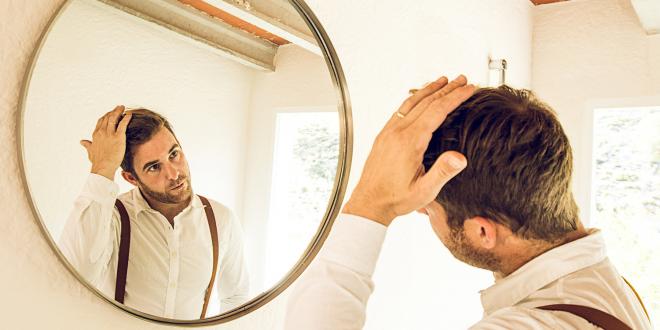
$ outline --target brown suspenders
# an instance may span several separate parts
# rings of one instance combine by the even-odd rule
[[[206,291],[205,296],[202,312],[200,318],[201,319],[205,318],[205,316],[216,275],[218,263],[218,238],[217,234],[216,223],[213,211],[209,202],[205,197],[199,196],[201,200],[204,205],[209,227],[213,245],[213,269],[210,281]]]
[[[125,290],[129,255],[130,241],[130,221],[124,205],[117,199],[115,203],[120,215],[121,229],[118,259],[115,293],[115,300],[120,303],[124,303]],[[202,196],[198,195],[203,204],[208,223],[213,246],[213,268],[210,281],[207,287],[200,319],[204,319],[206,313],[217,271],[218,261],[218,241],[217,228],[214,213],[208,199]]]
[[[124,303],[125,290],[130,244],[130,221],[126,210],[123,204],[117,199],[115,203],[120,215],[121,227],[120,239],[118,257],[118,262],[115,291],[115,300],[120,303]]]
[[[597,326],[605,330],[632,330],[632,328],[614,316],[610,314],[597,309],[581,305],[565,304],[555,304],[553,305],[548,305],[535,308],[551,311],[561,311],[570,313],[580,317]],[[623,276],[622,278],[624,281],[631,289],[640,303],[648,319],[650,320],[650,318],[642,300],[632,285]]]
[[[580,317],[597,326],[605,330],[632,330],[632,328],[614,316],[610,314],[597,309],[581,305],[565,304],[555,304],[553,305],[548,305],[535,308],[551,311],[561,311],[570,313]]]

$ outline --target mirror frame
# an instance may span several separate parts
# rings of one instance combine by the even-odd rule
[[[23,121],[27,96],[33,72],[39,55],[48,35],[57,19],[72,0],[65,0],[50,18],[40,35],[30,58],[23,80],[20,95],[16,130],[18,134],[18,157],[22,181],[32,213],[45,238],[62,263],[77,280],[99,297],[119,309],[145,320],[161,324],[189,326],[205,326],[225,323],[257,310],[272,300],[290,286],[304,271],[319,251],[327,237],[334,222],[340,211],[348,180],[352,155],[352,120],[349,95],[344,74],[336,53],[327,34],[314,14],[303,0],[288,0],[305,21],[320,47],[331,75],[338,103],[340,134],[338,163],[334,184],[327,207],[320,224],[302,256],[284,278],[273,286],[237,308],[215,316],[198,320],[181,320],[165,318],[145,313],[119,303],[103,294],[82,277],[61,252],[56,242],[50,234],[34,202],[26,174],[25,165]]]

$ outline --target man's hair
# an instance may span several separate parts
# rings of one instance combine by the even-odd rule
[[[567,233],[577,229],[578,209],[570,190],[572,166],[572,156],[570,144],[552,109],[537,99],[531,91],[514,89],[507,86],[496,88],[482,88],[450,114],[445,121],[434,133],[424,156],[424,165],[427,172],[439,155],[448,150],[455,150],[465,155],[468,161],[467,167],[443,187],[436,199],[446,210],[449,227],[455,230],[461,228],[465,220],[477,216],[484,217],[505,225],[517,235],[526,239],[538,239],[551,242],[559,240]]]
[[[121,165],[122,170],[129,172],[137,177],[133,164],[135,149],[150,140],[160,129],[164,127],[169,130],[176,139],[176,137],[170,124],[165,117],[153,111],[143,108],[130,110],[132,116],[126,130],[126,148]]]

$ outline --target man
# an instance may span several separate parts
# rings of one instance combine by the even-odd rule
[[[223,312],[242,304],[247,298],[249,283],[243,253],[242,233],[237,219],[227,207],[193,194],[188,164],[184,153],[168,121],[157,113],[144,109],[126,111],[122,105],[98,119],[92,141],[82,140],[92,166],[91,172],[68,220],[61,238],[61,250],[78,272],[95,287],[108,296],[142,312],[162,317],[180,319],[198,319],[219,311],[207,310],[212,291]],[[137,188],[118,196],[118,186],[114,181],[115,172],[121,166],[121,177]],[[123,256],[121,246],[128,247],[127,255]],[[214,239],[211,227],[218,234]],[[131,230],[125,235],[122,230]]]
[[[534,99],[530,92],[505,87],[475,90],[462,75],[450,83],[443,77],[413,94],[390,119],[376,139],[359,181],[319,255],[302,276],[290,298],[286,321],[287,329],[357,329],[363,327],[367,300],[373,289],[371,278],[387,227],[396,217],[416,210],[428,216],[434,232],[456,258],[471,265],[493,271],[496,279],[495,284],[480,293],[485,315],[472,329],[592,329],[598,321],[593,316],[604,317],[607,326],[620,321],[635,329],[651,329],[650,324],[638,299],[607,258],[602,237],[598,230],[584,228],[578,218],[578,211],[570,190],[572,159],[569,143],[559,123],[548,106]],[[443,330],[446,326],[439,322],[436,327]]]

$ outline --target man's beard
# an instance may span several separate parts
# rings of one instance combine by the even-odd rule
[[[180,180],[174,181],[168,185],[166,192],[161,192],[150,189],[149,187],[138,180],[140,191],[145,195],[161,203],[168,204],[177,204],[188,201],[191,197],[192,193],[191,182],[190,178],[188,176],[184,177],[178,179]],[[177,191],[176,194],[171,193],[171,189],[179,185],[185,181],[186,183],[186,187],[180,191]]]
[[[449,242],[445,244],[447,248],[454,257],[463,262],[475,267],[489,270],[495,272],[499,271],[501,264],[500,259],[492,252],[474,247],[470,244],[466,236],[463,228],[458,229],[450,228]]]

